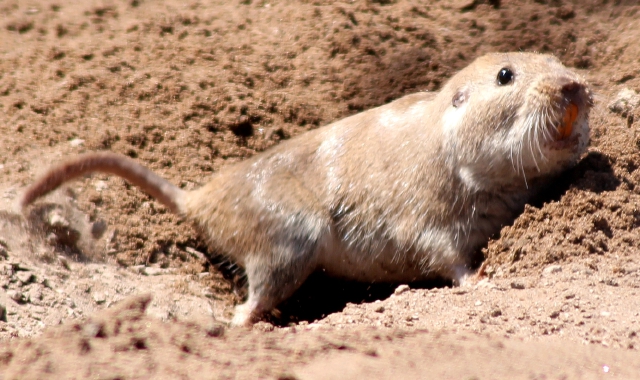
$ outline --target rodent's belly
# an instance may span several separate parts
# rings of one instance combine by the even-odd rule
[[[407,255],[403,255],[396,252],[382,252],[376,255],[351,251],[339,250],[340,251],[326,252],[321,258],[319,268],[329,276],[364,282],[410,282],[424,280],[438,276],[437,272],[420,264],[420,262]]]

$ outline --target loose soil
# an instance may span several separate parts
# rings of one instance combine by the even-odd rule
[[[640,373],[640,138],[640,44],[640,7],[633,1],[579,0],[333,1],[268,2],[264,1],[91,0],[23,1],[0,1],[0,366],[0,379],[61,378],[280,378],[513,378],[542,379],[637,378]],[[208,252],[191,228],[146,195],[118,178],[97,174],[75,182],[36,205],[24,218],[14,205],[20,191],[51,164],[83,152],[109,150],[130,156],[187,190],[198,187],[222,167],[244,159],[299,134],[416,91],[437,91],[449,77],[483,53],[520,50],[553,53],[588,79],[596,95],[590,148],[577,166],[564,174],[483,249],[487,278],[472,287],[454,288],[445,283],[376,285],[351,283],[313,276],[294,297],[252,329],[226,327],[234,306],[245,294],[242,270],[215,252]]]

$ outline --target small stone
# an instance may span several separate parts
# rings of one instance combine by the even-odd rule
[[[365,355],[373,357],[377,357],[378,355],[377,350],[373,348],[368,348],[370,349],[366,349],[364,352]]]
[[[270,332],[274,331],[275,327],[270,323],[264,321],[260,321],[256,323],[255,323],[252,328],[263,332]]]
[[[61,255],[59,255],[58,258],[58,260],[61,266],[67,270],[71,270],[71,266],[68,260],[65,256]]]
[[[45,287],[51,289],[52,289],[52,286],[50,281],[48,281],[50,280],[46,278],[42,280],[41,284]]]
[[[550,265],[543,270],[543,275],[548,275],[558,273],[562,271],[562,267],[559,265]]]
[[[107,224],[104,220],[100,219],[91,224],[91,234],[94,239],[99,239],[103,236],[107,229]]]
[[[482,301],[479,301],[479,300],[475,302],[475,306],[481,306],[482,305]]]
[[[602,278],[604,279],[600,279],[599,282],[604,284],[607,285],[615,287],[619,286],[619,284],[617,280],[613,278]]]
[[[21,304],[27,303],[28,301],[27,297],[25,296],[23,292],[14,290],[9,290],[8,292],[7,290],[7,295],[13,300],[18,303]]]
[[[105,337],[105,324],[100,321],[90,321],[83,326],[82,331],[86,337],[94,338],[97,337]]]
[[[165,272],[162,268],[148,267],[144,267],[144,269],[142,273],[148,276],[156,276],[164,274]]]
[[[95,185],[95,189],[99,192],[103,191],[109,188],[107,182],[100,180],[101,181],[97,181]]]
[[[409,290],[410,290],[409,286],[405,284],[404,284],[397,287],[394,292],[395,295],[399,295]]]
[[[84,144],[84,140],[82,139],[76,138],[71,140],[70,139],[69,143],[72,147],[76,147],[80,146]]]
[[[93,295],[93,299],[96,304],[104,304],[106,301],[106,296],[104,293],[98,292],[100,293],[94,293]]]
[[[493,308],[490,313],[491,317],[497,317],[502,315],[502,313],[500,309],[498,308]]]
[[[520,282],[516,281],[512,281],[510,285],[512,289],[517,289],[521,290],[526,288],[524,284]]]
[[[385,307],[381,305],[377,307],[373,310],[375,311],[373,312],[382,313],[385,311]]]
[[[570,299],[575,298],[576,294],[572,292],[568,292],[564,294],[565,299]]]
[[[621,115],[625,117],[632,112],[636,108],[640,105],[640,96],[637,92],[629,88],[625,88],[620,91],[608,105],[609,109],[613,112]]]
[[[9,263],[14,271],[31,271],[31,269],[22,263],[18,261],[14,261]]]
[[[137,265],[129,267],[130,270],[136,273],[143,274],[146,267],[145,265]]]
[[[198,251],[191,247],[186,247],[185,249],[187,253],[188,253],[193,257],[196,259],[200,260],[205,261],[207,260],[206,256],[202,252]]]
[[[223,325],[219,323],[214,322],[209,326],[207,328],[207,335],[211,337],[221,337],[224,335],[225,329]]]
[[[7,322],[7,310],[6,303],[7,305],[6,294],[2,290],[0,293],[0,321]]]
[[[556,310],[552,312],[551,313],[549,316],[551,319],[555,319],[556,318],[560,315],[560,311],[558,310]]]
[[[16,276],[23,286],[31,283],[36,281],[36,277],[35,276],[32,272],[28,271],[20,271],[16,273]]]
[[[7,259],[8,259],[8,249],[4,246],[0,244],[0,258]]]

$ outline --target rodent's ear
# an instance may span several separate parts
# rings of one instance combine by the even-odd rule
[[[460,107],[462,105],[467,101],[469,97],[469,93],[468,88],[464,87],[463,87],[456,92],[452,99],[452,105],[456,108]]]

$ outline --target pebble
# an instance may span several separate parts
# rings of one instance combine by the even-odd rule
[[[0,294],[0,321],[5,322],[7,322],[7,315],[6,298],[4,294]]]
[[[206,261],[206,255],[199,251],[198,251],[191,247],[186,247],[185,249],[187,253],[188,253],[193,257],[200,260]]]
[[[625,117],[636,108],[640,105],[640,96],[637,92],[629,88],[625,88],[620,91],[608,105],[609,108],[612,112],[620,114]]]
[[[102,219],[95,221],[91,226],[91,234],[94,239],[99,239],[103,236],[107,229],[107,223],[103,220]]]
[[[401,294],[409,290],[410,289],[408,285],[404,284],[399,286],[395,289],[394,294],[397,295]]]
[[[42,280],[42,285],[47,288],[52,289],[52,286],[50,281],[48,280],[50,279],[44,278],[46,279]]]
[[[93,295],[93,299],[96,304],[102,304],[106,302],[106,295],[103,293],[94,293]]]
[[[7,295],[13,300],[18,303],[26,303],[29,301],[26,297],[23,292],[15,290],[9,290],[8,292],[7,290]]]
[[[16,273],[16,276],[23,286],[28,284],[36,281],[36,277],[35,276],[32,272],[26,271],[20,271]]]
[[[72,147],[76,147],[80,146],[84,144],[84,140],[82,139],[76,138],[71,140],[70,139],[69,143]]]
[[[548,275],[561,272],[562,271],[562,267],[559,265],[550,265],[543,270],[543,275]]]
[[[96,182],[95,187],[96,191],[100,192],[105,190],[109,187],[106,181],[100,180]]]
[[[135,265],[133,266],[128,267],[128,269],[136,273],[144,274],[145,265]]]
[[[219,323],[213,323],[207,327],[206,332],[207,330],[207,335],[211,337],[221,337],[224,335],[225,329],[223,325]]]
[[[514,281],[509,285],[514,289],[518,289],[521,290],[526,288],[524,284],[520,282]]]
[[[71,266],[68,260],[65,256],[61,255],[59,255],[58,258],[60,265],[67,270],[71,270]]]

